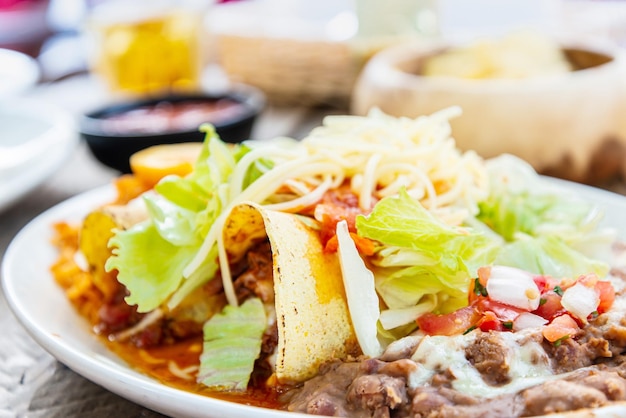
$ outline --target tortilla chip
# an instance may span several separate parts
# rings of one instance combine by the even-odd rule
[[[242,255],[240,251],[259,238],[259,227],[263,226],[272,247],[276,315],[278,331],[276,378],[281,383],[293,383],[303,381],[317,374],[320,365],[332,359],[344,358],[358,350],[343,287],[340,265],[336,255],[324,253],[318,232],[300,220],[298,216],[264,209],[254,204],[242,204],[233,209],[225,226],[225,246],[234,258]]]

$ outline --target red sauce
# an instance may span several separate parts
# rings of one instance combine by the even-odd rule
[[[172,344],[148,348],[139,348],[131,344],[110,341],[104,337],[103,340],[109,349],[139,372],[149,376],[168,386],[205,396],[248,405],[274,409],[280,409],[281,405],[278,400],[279,392],[270,388],[262,387],[249,387],[246,392],[221,392],[213,391],[195,381],[196,373],[191,373],[193,379],[187,380],[173,374],[168,366],[169,361],[174,361],[181,370],[191,366],[198,365],[202,346],[201,336]]]
[[[232,119],[244,113],[246,107],[233,99],[222,99],[211,101],[194,99],[178,102],[162,101],[152,105],[147,105],[100,117],[102,121],[102,130],[109,133],[119,134],[138,133],[157,133],[195,130],[203,123],[218,123]]]
[[[196,382],[197,372],[188,369],[188,380],[173,373],[169,366],[170,362],[174,362],[178,369],[183,371],[189,367],[199,367],[203,339],[200,335],[171,343],[165,343],[157,346],[142,348],[135,346],[132,342],[110,341],[106,335],[100,334],[100,340],[112,352],[121,358],[132,368],[154,379],[167,386],[213,398],[265,408],[280,409],[281,405],[278,399],[281,393],[288,389],[265,385],[267,377],[251,375],[251,382],[246,392],[222,392],[214,391]],[[53,244],[60,250],[58,259],[50,269],[56,281],[66,292],[69,300],[81,315],[94,327],[101,323],[100,310],[104,303],[103,295],[95,286],[89,273],[83,272],[77,265],[75,255],[79,245],[78,238],[79,228],[62,222],[54,225],[55,233]],[[85,286],[84,280],[89,281]]]

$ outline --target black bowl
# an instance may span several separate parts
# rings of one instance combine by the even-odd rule
[[[152,97],[129,102],[115,104],[90,112],[82,117],[79,124],[81,136],[85,139],[93,155],[101,163],[124,173],[130,172],[129,159],[131,155],[138,151],[154,145],[188,142],[200,142],[204,140],[205,134],[198,129],[201,124],[207,122],[212,123],[223,142],[236,143],[249,139],[255,121],[265,105],[265,97],[260,91],[252,87],[239,85],[223,93],[205,93]]]

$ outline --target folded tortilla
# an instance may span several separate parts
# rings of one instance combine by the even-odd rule
[[[343,286],[340,266],[336,254],[325,253],[318,232],[296,215],[267,210],[253,203],[245,203],[235,207],[226,221],[224,232],[224,244],[231,261],[240,259],[250,247],[261,239],[268,238],[272,249],[275,305],[278,334],[277,356],[275,372],[278,382],[285,384],[303,381],[317,374],[321,364],[333,359],[341,359],[358,352],[358,346],[351,322]]]

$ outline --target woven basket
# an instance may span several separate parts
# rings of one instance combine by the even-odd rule
[[[256,86],[265,92],[270,102],[281,105],[303,105],[310,106],[325,105],[339,107],[348,106],[352,90],[363,61],[353,51],[348,43],[324,41],[311,41],[275,38],[264,38],[227,34],[219,34],[216,38],[217,57],[220,64],[231,80]]]

